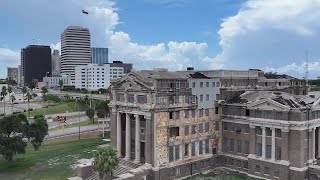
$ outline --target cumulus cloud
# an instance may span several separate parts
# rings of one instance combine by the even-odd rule
[[[6,70],[5,68],[8,67],[17,67],[20,63],[20,53],[17,51],[12,50],[10,49],[4,48],[0,48],[0,61],[2,70],[4,71],[3,74],[5,74]]]
[[[283,72],[301,72],[303,68],[299,67],[305,58],[305,52],[308,50],[314,57],[319,57],[320,53],[320,48],[317,41],[320,37],[320,23],[318,20],[320,17],[320,13],[318,10],[320,7],[320,0],[267,0],[248,0],[235,15],[225,18],[218,33],[220,37],[219,45],[222,47],[222,52],[215,57],[215,59],[224,62],[228,68],[240,68],[244,69],[249,68],[275,69],[275,67],[281,67]],[[310,63],[310,69],[315,65],[319,62]],[[316,71],[311,71],[314,77]]]

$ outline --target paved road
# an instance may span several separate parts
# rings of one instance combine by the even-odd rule
[[[68,128],[63,130],[51,131],[49,133],[45,138],[46,139],[56,138],[60,138],[62,136],[66,136],[71,135],[78,134],[79,130],[79,128],[78,127],[74,127],[72,128]],[[92,125],[88,126],[84,126],[80,127],[80,134],[90,131],[94,131],[98,130],[98,125]]]
[[[53,118],[59,116],[68,116],[66,117],[71,116],[78,116],[80,114],[80,116],[81,116],[85,115],[85,111],[80,111],[80,113],[79,112],[79,111],[75,112],[61,113],[55,114],[45,115],[45,118],[51,118],[49,117]]]
[[[73,118],[67,119],[66,123],[64,123],[65,125],[70,124],[76,123],[79,122],[79,118],[77,117]],[[55,128],[61,125],[59,122],[55,121],[53,122],[48,123],[49,129],[54,128]],[[85,121],[89,120],[88,119],[88,118],[87,116],[84,116],[80,117],[80,122]]]

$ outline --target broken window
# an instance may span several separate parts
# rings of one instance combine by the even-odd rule
[[[275,129],[275,137],[277,137],[281,138],[281,129]]]
[[[138,95],[137,99],[139,104],[145,104],[147,102],[146,97],[145,95]]]
[[[169,96],[169,104],[174,104],[174,97],[173,96]]]
[[[173,112],[169,112],[169,118],[170,120],[173,119]]]
[[[246,109],[246,116],[250,116],[250,112],[249,109]]]
[[[219,107],[215,107],[215,114],[218,114],[219,112]]]
[[[266,128],[266,136],[272,136],[272,130],[270,128]]]
[[[168,150],[169,154],[169,162],[172,162],[174,160],[173,151],[173,146],[169,146],[169,152]]]
[[[180,145],[176,145],[175,148],[175,161],[179,160],[180,158],[180,152],[179,154],[180,148],[179,149]]]
[[[224,130],[228,130],[228,122],[223,122],[223,128]]]
[[[262,135],[262,131],[261,127],[256,127],[256,134],[258,135]]]
[[[169,129],[169,133],[170,137],[174,137],[179,136],[179,127],[170,127]]]
[[[256,172],[260,173],[260,165],[256,165],[255,169],[255,173]]]
[[[248,169],[248,162],[244,161],[243,164],[244,169]]]

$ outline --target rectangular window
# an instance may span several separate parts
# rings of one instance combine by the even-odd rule
[[[249,141],[245,141],[244,144],[244,154],[249,154]]]
[[[262,112],[260,110],[256,110],[256,118],[262,118]]]
[[[279,170],[277,168],[274,172],[274,177],[279,177]]]
[[[275,137],[277,137],[281,138],[281,129],[276,129],[275,132]]]
[[[267,145],[266,148],[266,157],[267,159],[271,159],[271,145]]]
[[[231,152],[234,152],[234,139],[230,139],[230,143],[229,148]]]
[[[203,95],[200,95],[200,102],[203,102]]]
[[[199,125],[199,132],[202,133],[203,133],[203,124],[201,122]]]
[[[191,155],[194,156],[195,156],[195,142],[193,142],[192,145],[192,149],[191,152],[192,150]]]
[[[272,130],[270,128],[266,128],[266,136],[272,136]]]
[[[265,111],[265,118],[268,119],[273,119],[272,115],[272,111]]]
[[[209,82],[206,82],[206,87],[209,87]]]
[[[180,111],[176,111],[178,112],[175,112],[176,116],[175,119],[177,119],[175,120],[180,119]]]
[[[199,153],[200,155],[203,154],[203,146],[202,141],[199,141]]]
[[[262,135],[262,131],[261,127],[256,127],[256,134],[258,135]]]
[[[218,82],[216,82],[216,87],[220,87],[220,83]]]
[[[248,162],[243,162],[243,165],[244,169],[248,169]]]
[[[205,153],[208,154],[209,152],[209,139],[205,140]]]
[[[265,167],[264,174],[269,175],[269,167]]]
[[[209,132],[209,122],[206,122],[205,125],[205,132]]]
[[[180,145],[176,145],[175,148],[175,159],[176,161],[180,159],[180,152],[179,154],[180,150],[179,149]]]
[[[200,82],[200,88],[203,88],[203,82]]]
[[[179,127],[170,127],[169,130],[170,137],[174,137],[179,136]]]
[[[196,132],[196,125],[192,125],[192,134],[195,134]]]
[[[228,144],[229,145],[228,139],[224,138],[223,139],[223,145],[224,151],[228,152],[229,150]]]
[[[209,109],[205,109],[205,116],[209,116]]]
[[[189,155],[189,144],[185,144],[185,150],[184,148],[185,152],[184,153],[185,157],[188,157]]]
[[[241,151],[242,145],[242,141],[241,140],[237,140],[237,151],[238,153],[242,153],[242,149]]]
[[[260,173],[260,165],[256,165],[255,170],[255,172]]]
[[[190,126],[186,125],[184,130],[185,132],[186,137],[188,134],[189,136],[189,127]]]
[[[199,109],[199,117],[203,117],[203,109]]]
[[[215,107],[215,114],[219,114],[219,107]]]
[[[196,82],[193,82],[192,85],[193,88],[197,87],[196,86]]]
[[[282,112],[276,112],[276,119],[278,120],[282,120]]]
[[[206,101],[209,101],[210,97],[209,99],[209,94],[206,94]]]
[[[179,96],[175,96],[175,104],[179,104]]]
[[[258,143],[256,145],[256,149],[257,153],[256,151],[257,156],[261,157],[262,155],[262,144]]]
[[[185,118],[189,118],[189,110],[185,110],[184,112],[185,114]]]
[[[281,160],[281,147],[280,146],[276,146],[275,151],[275,159],[277,160]]]
[[[173,146],[169,146],[169,162],[173,162],[174,158],[173,153]]]
[[[224,130],[228,130],[228,122],[223,122],[223,128]]]
[[[169,118],[170,120],[173,119],[173,112],[169,112]]]
[[[215,87],[215,82],[212,82],[212,87]]]
[[[196,111],[194,110],[190,111],[192,112],[192,118],[195,118]]]

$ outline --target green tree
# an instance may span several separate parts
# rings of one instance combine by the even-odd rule
[[[93,123],[94,121],[94,113],[95,115],[94,109],[90,108],[89,107],[86,111],[86,115],[88,116],[90,120],[92,120]]]
[[[63,83],[64,85],[63,80],[60,79],[59,82],[61,92],[63,88]]]
[[[7,90],[9,94],[9,96],[10,96],[12,92],[12,87],[10,86],[9,85]]]
[[[108,103],[109,105],[109,101],[99,101],[101,102],[97,102],[96,109],[97,116],[100,118],[108,117],[110,113],[109,110],[110,112],[109,108]]]
[[[41,92],[44,98],[46,95],[47,92],[48,94],[48,90],[47,87],[43,86],[41,89]]]
[[[6,86],[3,86],[1,92],[2,99],[4,103],[4,115],[5,113],[5,105],[6,107],[5,102],[5,98],[7,94],[7,90]]]
[[[31,90],[37,87],[38,81],[37,79],[33,79],[29,86],[29,87]]]
[[[13,114],[13,110],[14,102],[16,99],[14,95],[11,95],[10,98],[12,105],[11,113],[12,112]]]
[[[23,99],[24,104],[25,102],[25,97],[24,97],[28,90],[27,91],[27,87],[24,86],[22,89]]]
[[[89,96],[87,94],[84,98],[84,100],[87,106],[88,106]]]
[[[48,126],[46,122],[43,117],[37,116],[35,118],[35,120],[31,125],[24,114],[19,114],[17,115],[12,115],[3,117],[0,121],[0,153],[5,159],[9,161],[13,161],[14,155],[19,154],[24,154],[27,146],[27,142],[25,139],[29,139],[35,150],[38,150],[44,138],[48,131]]]
[[[117,151],[108,146],[107,148],[99,148],[98,151],[94,153],[94,158],[93,165],[95,170],[98,171],[100,179],[103,180],[109,180],[113,179],[113,171],[118,167],[119,163],[119,161],[117,157]]]

